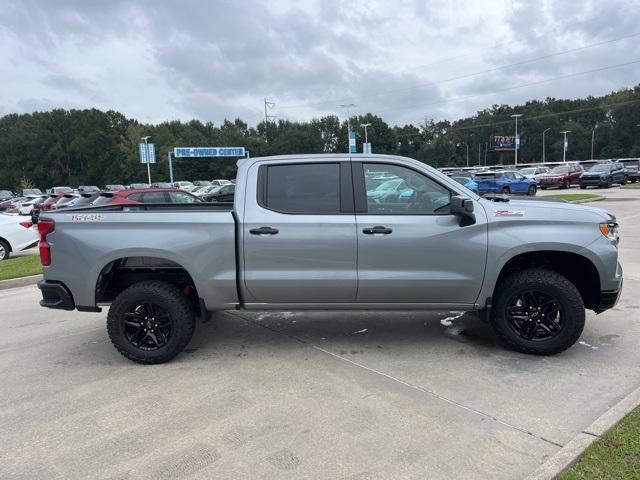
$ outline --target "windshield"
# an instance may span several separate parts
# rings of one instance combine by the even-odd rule
[[[551,171],[551,173],[568,173],[569,171],[569,167],[567,166],[556,166],[558,167],[554,167]]]
[[[610,169],[610,165],[602,164],[599,164],[595,165],[589,169],[589,172],[608,172]]]

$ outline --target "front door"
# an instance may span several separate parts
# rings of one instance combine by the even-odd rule
[[[304,304],[355,303],[357,284],[356,270],[357,246],[350,163],[347,159],[313,163],[292,161],[254,164],[248,173],[248,178],[258,178],[258,185],[247,185],[243,223],[244,281],[247,294],[246,303],[289,303]]]
[[[358,244],[358,302],[371,303],[474,304],[480,291],[485,271],[487,248],[487,221],[485,212],[479,203],[475,204],[476,224],[461,227],[459,218],[449,213],[451,191],[423,171],[402,165],[381,161],[368,163],[353,162]],[[375,178],[401,179],[404,188],[396,193],[381,193]]]

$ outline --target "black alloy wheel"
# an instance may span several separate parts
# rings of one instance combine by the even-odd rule
[[[549,340],[560,334],[564,326],[564,314],[559,301],[553,296],[548,293],[534,290],[527,290],[514,295],[507,303],[505,315],[509,326],[514,333],[524,340],[536,342]]]
[[[153,351],[163,347],[169,342],[173,332],[173,320],[170,314],[165,311],[159,306],[153,303],[144,303],[124,313],[122,320],[124,332],[127,341],[134,347],[144,351]]]

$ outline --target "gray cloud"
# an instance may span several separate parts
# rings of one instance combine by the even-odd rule
[[[252,123],[259,121],[264,96],[276,102],[275,115],[299,121],[326,113],[339,113],[338,103],[357,103],[353,113],[377,112],[390,123],[421,122],[424,116],[452,118],[467,115],[495,103],[513,103],[550,96],[575,98],[637,84],[640,70],[637,65],[520,88],[516,86],[632,60],[640,37],[634,38],[456,80],[452,78],[639,32],[637,0],[555,2],[550,0],[510,2],[506,0],[479,2],[355,0],[347,3],[336,0],[297,2],[293,0],[248,1],[160,0],[133,3],[125,0],[98,2],[79,0],[8,0],[0,13],[0,52],[5,60],[0,67],[4,87],[0,93],[4,112],[67,106],[113,108],[145,121],[195,117],[208,122],[240,117]]]

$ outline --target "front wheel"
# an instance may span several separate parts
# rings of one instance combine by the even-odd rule
[[[555,272],[541,269],[527,269],[512,273],[504,278],[497,286],[491,321],[493,327],[500,340],[514,350],[525,353],[541,355],[553,355],[561,352],[572,346],[578,339],[583,331],[585,320],[585,308],[581,295],[573,284],[565,277]]]
[[[565,180],[562,185],[562,188],[565,189],[571,188],[570,187],[570,182],[567,180]]]
[[[503,187],[502,192],[503,194],[508,195],[510,194],[510,188],[508,187]]]
[[[528,190],[527,195],[531,196],[535,196],[537,191],[537,189],[535,185],[531,185]]]
[[[621,184],[624,185],[626,185],[627,184],[629,180],[628,176],[627,177],[626,174],[622,180]]]
[[[112,343],[121,354],[132,361],[143,364],[155,364],[167,362],[172,359],[184,349],[193,335],[195,324],[194,312],[188,299],[176,286],[163,281],[151,280],[134,284],[120,293],[110,307],[107,320],[107,330]]]
[[[586,185],[580,185],[580,189],[584,190],[585,189],[587,188]]]

